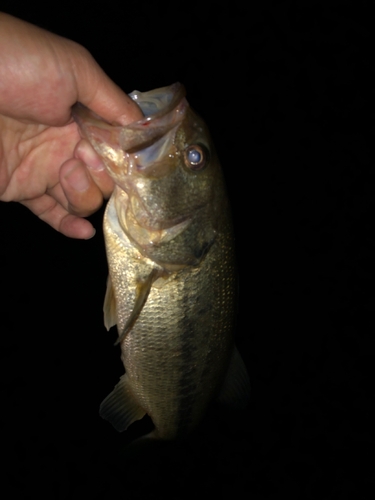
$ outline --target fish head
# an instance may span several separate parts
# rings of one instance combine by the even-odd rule
[[[114,192],[117,216],[123,230],[144,255],[167,267],[193,265],[198,264],[214,240],[220,225],[221,204],[226,198],[223,194],[224,187],[220,167],[207,126],[201,117],[191,109],[185,97],[185,89],[180,83],[147,92],[134,91],[130,95],[144,113],[144,118],[126,126],[108,123],[80,104],[74,106],[73,115],[79,126],[83,136],[87,138],[104,162],[117,187]]]

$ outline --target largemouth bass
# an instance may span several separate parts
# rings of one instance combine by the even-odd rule
[[[104,227],[109,276],[104,306],[104,321],[107,329],[116,324],[125,372],[111,394],[101,403],[100,414],[119,431],[123,431],[133,422],[148,413],[155,426],[153,437],[169,440],[185,436],[198,425],[213,398],[241,406],[248,401],[250,388],[245,366],[234,344],[234,329],[237,299],[237,281],[231,216],[220,165],[207,128],[203,120],[192,111],[185,98],[185,89],[180,83],[148,92],[133,91],[130,95],[138,104],[145,115],[143,119],[127,126],[111,125],[78,103],[73,107],[73,115],[80,128],[82,136],[86,137],[103,160],[116,185],[105,212]]]

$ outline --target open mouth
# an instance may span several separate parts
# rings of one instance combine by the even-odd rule
[[[76,103],[72,108],[72,114],[82,132],[92,144],[99,154],[103,155],[101,143],[116,149],[120,147],[124,152],[131,153],[144,149],[150,146],[183,119],[187,103],[184,97],[186,93],[184,86],[178,82],[169,87],[165,87],[152,92],[144,92],[135,91],[128,95],[140,106],[145,117],[124,127],[118,124],[111,124],[80,103]]]

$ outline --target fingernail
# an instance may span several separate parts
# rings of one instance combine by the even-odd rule
[[[75,156],[83,161],[86,165],[89,168],[96,171],[101,171],[105,169],[105,165],[99,156],[94,150],[93,148],[87,140],[82,140],[79,144],[75,152]]]
[[[88,177],[88,174],[85,169],[78,165],[65,175],[65,178],[69,185],[75,190],[79,192],[83,192],[87,190],[90,185],[90,181]]]
[[[88,167],[93,170],[97,171],[101,171],[105,169],[105,166],[103,162],[94,151],[91,151],[85,158],[85,162]]]
[[[93,227],[93,231],[92,235],[87,238],[84,239],[88,240],[94,237],[96,233],[96,229],[94,228]]]

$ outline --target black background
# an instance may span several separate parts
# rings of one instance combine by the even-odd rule
[[[189,103],[206,119],[219,152],[232,203],[240,277],[238,345],[249,371],[253,392],[249,409],[231,414],[214,407],[198,432],[183,444],[156,451],[145,450],[130,457],[120,454],[127,442],[148,428],[149,423],[138,423],[121,435],[98,416],[98,407],[123,372],[118,350],[113,347],[115,332],[106,332],[101,320],[107,270],[101,225],[103,209],[91,217],[98,234],[90,241],[71,240],[59,234],[16,203],[0,204],[1,355],[2,423],[2,454],[8,465],[3,472],[13,498],[27,498],[34,493],[51,498],[144,498],[148,494],[187,499],[197,494],[237,497],[245,492],[255,499],[286,497],[290,499],[362,498],[373,471],[368,455],[373,448],[374,403],[371,382],[374,360],[375,264],[374,217],[374,66],[372,17],[364,1],[257,2],[258,7],[245,7],[242,2],[229,2],[222,8],[216,2],[112,3],[71,2],[39,8],[38,1],[17,7],[4,0],[0,9],[83,44],[113,80],[127,92],[137,89],[143,91],[181,81],[186,86]]]

